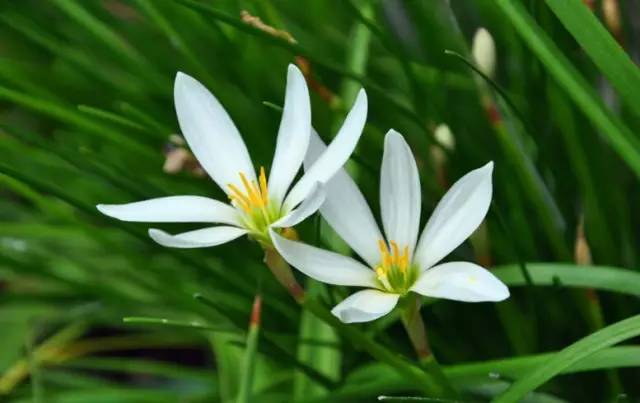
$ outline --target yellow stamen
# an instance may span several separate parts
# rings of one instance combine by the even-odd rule
[[[388,254],[388,249],[386,244],[384,240],[379,240],[378,242],[378,246],[380,251],[382,255]]]
[[[247,213],[249,213],[251,212],[251,208],[245,203],[244,202],[233,195],[232,196],[231,194],[230,199],[233,203],[235,201],[238,206]]]
[[[394,241],[390,241],[390,242],[392,249],[392,263],[399,266],[400,262],[400,256],[398,244]]]
[[[380,263],[374,268],[377,280],[383,289],[396,292],[407,293],[415,279],[415,272],[411,270],[410,253],[409,245],[401,247],[396,241],[390,239],[388,243],[384,240],[378,240],[378,246],[380,253]]]
[[[267,180],[264,167],[261,167],[258,181],[255,180],[249,181],[245,173],[240,171],[239,175],[242,183],[243,191],[237,186],[233,184],[229,184],[230,193],[229,197],[232,202],[246,213],[250,214],[256,209],[261,209],[266,219],[268,215],[267,205],[268,207],[268,189]]]
[[[379,240],[378,243],[379,248],[381,255],[382,261],[382,265],[385,266],[390,266],[392,263],[391,257],[387,246],[384,240]]]
[[[405,272],[408,267],[409,263],[409,250],[408,246],[405,246],[403,250],[403,252],[400,265],[401,269]]]
[[[229,184],[228,186],[232,193],[229,197],[233,201],[240,205],[241,208],[247,212],[251,211],[250,210],[251,202],[234,184]]]
[[[259,207],[261,201],[260,198],[255,192],[251,184],[247,179],[245,174],[241,172],[240,174],[239,174],[246,191],[246,195],[247,195],[250,201],[250,204],[254,207]]]
[[[252,181],[252,190],[253,192],[256,196],[256,205],[259,207],[263,207],[265,204],[263,199],[261,195],[261,192],[259,186],[256,181]]]
[[[260,170],[259,181],[260,185],[260,189],[264,205],[268,204],[268,193],[267,180],[264,167],[261,167]]]

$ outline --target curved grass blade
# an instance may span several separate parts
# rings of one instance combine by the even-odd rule
[[[502,394],[492,401],[496,403],[517,402],[532,391],[574,364],[607,347],[636,336],[640,335],[640,314],[627,319],[604,328],[572,344],[554,355],[546,362],[534,368],[517,381]]]
[[[445,373],[460,389],[467,390],[475,386],[497,381],[518,379],[524,376],[533,368],[546,362],[558,352],[552,352],[525,356],[452,365],[444,368]],[[401,393],[412,388],[411,382],[393,369],[383,364],[374,364],[352,371],[350,377],[342,387],[333,391],[331,397],[332,401],[353,401],[374,395],[394,393]],[[640,366],[640,346],[620,346],[603,349],[563,370],[561,374],[570,374],[617,368],[628,368]],[[323,399],[310,399],[305,402],[319,402]]]

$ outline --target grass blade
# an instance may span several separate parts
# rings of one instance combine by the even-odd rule
[[[527,373],[493,401],[495,403],[517,402],[526,395],[570,366],[603,349],[633,337],[640,335],[640,315],[636,315],[602,329],[574,343],[557,353],[550,359]]]

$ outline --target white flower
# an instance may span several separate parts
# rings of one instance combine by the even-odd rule
[[[479,28],[474,35],[472,43],[472,55],[480,71],[489,77],[493,77],[495,72],[496,54],[495,42],[490,33],[484,28]]]
[[[345,163],[357,144],[366,120],[367,100],[364,90],[360,91],[353,107],[333,141],[299,180],[292,186],[293,181],[301,166],[308,147],[311,129],[311,118],[309,94],[303,74],[295,66],[289,65],[285,101],[270,175],[268,181],[263,167],[257,175],[244,142],[231,119],[217,99],[199,82],[186,74],[178,73],[175,80],[174,95],[176,111],[182,132],[191,150],[207,173],[227,194],[231,200],[229,204],[201,196],[169,196],[121,205],[97,205],[103,214],[125,221],[144,222],[191,222],[214,223],[219,225],[173,235],[157,229],[149,229],[150,237],[163,246],[182,248],[209,247],[225,243],[246,234],[262,243],[271,244],[268,229],[292,227],[316,211],[325,199],[324,185]]]
[[[381,171],[380,200],[382,221],[386,239],[382,234],[361,192],[344,170],[340,170],[326,185],[328,197],[320,210],[323,216],[334,229],[370,267],[352,258],[284,238],[274,233],[272,237],[276,249],[292,265],[310,277],[329,284],[362,287],[368,288],[348,297],[333,309],[332,313],[346,323],[371,321],[389,313],[396,305],[400,297],[412,292],[426,296],[470,302],[501,301],[509,296],[508,288],[487,270],[473,263],[463,262],[436,264],[462,243],[480,225],[488,210],[492,195],[492,162],[467,174],[453,185],[437,206],[418,241],[421,201],[418,170],[411,151],[401,135],[392,130],[386,135]],[[325,147],[317,135],[312,135],[309,151],[305,163],[311,163]]]

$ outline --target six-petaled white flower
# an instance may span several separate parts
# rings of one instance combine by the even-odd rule
[[[232,120],[217,99],[199,82],[186,74],[178,73],[175,80],[174,95],[176,111],[182,132],[193,153],[209,175],[226,193],[231,200],[229,204],[201,196],[169,196],[121,205],[97,205],[103,214],[125,221],[144,222],[191,222],[214,223],[220,225],[172,235],[158,229],[149,229],[150,237],[163,246],[183,248],[210,247],[230,241],[246,234],[264,244],[270,245],[269,228],[276,228],[278,233],[284,228],[292,227],[316,211],[325,199],[324,185],[346,162],[357,144],[366,120],[367,100],[365,92],[361,90],[352,108],[335,138],[325,151],[295,184],[291,186],[301,166],[308,148],[311,129],[311,118],[309,94],[303,74],[295,66],[289,65],[284,108],[278,134],[276,148],[268,181],[263,167],[257,175],[244,142]]]
[[[470,262],[452,262],[437,264],[471,235],[486,216],[492,197],[492,162],[467,174],[453,185],[436,207],[419,239],[418,235],[421,210],[421,196],[418,169],[410,149],[401,135],[393,130],[386,134],[381,172],[380,195],[381,214],[385,237],[381,233],[372,213],[358,187],[344,170],[340,170],[326,185],[327,198],[319,211],[332,227],[370,267],[363,264],[353,258],[287,239],[272,231],[274,246],[288,262],[306,275],[324,283],[368,288],[351,295],[333,309],[332,313],[344,322],[364,322],[374,320],[390,312],[401,297],[413,292],[426,296],[470,302],[501,301],[509,297],[508,288],[486,269]],[[326,147],[314,132],[304,164],[310,166]]]

